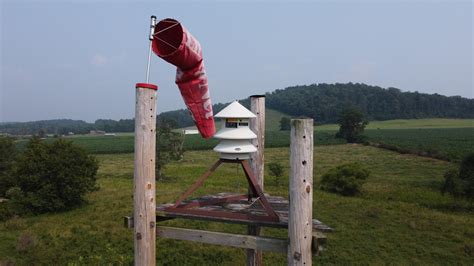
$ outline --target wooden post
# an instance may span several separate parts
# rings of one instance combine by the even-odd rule
[[[311,247],[312,241],[312,222],[313,160],[313,119],[293,119],[291,122],[290,147],[290,153],[289,208],[288,232],[290,241],[288,251],[288,265],[312,265],[312,259]]]
[[[157,88],[156,85],[139,83],[136,87],[135,131],[135,152],[134,177],[134,265],[156,265],[155,251],[156,239],[156,214],[155,191],[155,161],[156,129],[156,93]]]
[[[257,147],[257,152],[251,154],[251,168],[254,173],[258,183],[263,192],[264,189],[264,149],[265,127],[265,95],[254,95],[250,97],[250,109],[256,116],[256,118],[250,119],[250,129],[257,135],[256,139],[252,140],[252,144]],[[262,252],[254,249],[247,249],[247,265],[262,265]],[[248,234],[250,235],[259,236],[261,232],[261,228],[256,226],[248,226]]]

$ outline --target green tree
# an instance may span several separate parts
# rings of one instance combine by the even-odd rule
[[[283,166],[278,162],[272,162],[268,164],[270,175],[275,177],[275,183],[278,187],[281,183],[281,180],[280,180],[283,174]]]
[[[338,133],[337,132],[336,137],[345,139],[350,143],[360,142],[362,139],[362,134],[365,128],[368,123],[364,118],[364,116],[360,110],[355,108],[350,108],[341,112],[338,122],[340,126]]]
[[[0,136],[0,197],[4,197],[8,188],[12,186],[13,183],[12,170],[14,164],[14,160],[16,156],[16,152],[14,140],[8,137]]]
[[[26,150],[17,157],[14,174],[15,176],[14,182],[7,192],[16,205],[21,207],[33,213],[40,213],[65,210],[81,204],[84,200],[85,194],[96,189],[96,175],[98,167],[98,163],[95,157],[89,156],[83,149],[78,147],[67,141],[60,139],[50,144],[33,137],[28,144]]]
[[[162,124],[157,130],[156,139],[156,151],[155,170],[157,179],[164,179],[165,177],[163,171],[166,165],[171,161],[181,160],[183,156],[184,152],[183,148],[184,140],[184,134],[177,132],[172,132],[171,127],[166,124]]]
[[[444,193],[448,193],[456,198],[465,198],[469,200],[474,200],[474,153],[468,153],[464,158],[459,167],[459,170],[449,170],[444,174],[445,181],[440,192]]]
[[[280,120],[280,129],[281,131],[285,131],[290,130],[290,118],[286,117],[282,117]]]

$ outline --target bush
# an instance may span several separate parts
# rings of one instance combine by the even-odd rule
[[[278,187],[281,183],[281,181],[280,179],[283,174],[283,166],[278,162],[272,162],[268,164],[270,175],[275,177],[275,183]]]
[[[465,198],[469,200],[474,200],[474,153],[469,153],[471,154],[466,155],[460,165],[459,170],[448,170],[444,175],[445,181],[441,189],[442,194],[447,193],[451,195],[456,198]]]
[[[361,166],[357,164],[344,164],[331,169],[327,173],[322,176],[320,187],[323,190],[335,193],[346,196],[352,196],[360,193],[360,189],[363,184],[369,175],[369,171]]]
[[[10,201],[8,202],[11,207],[16,209],[14,212],[28,211],[34,213],[40,213],[65,210],[69,209],[82,203],[85,193],[95,190],[96,174],[98,167],[98,163],[94,157],[87,155],[85,151],[69,142],[60,139],[51,144],[41,141],[34,137],[28,144],[26,149],[23,153],[19,155],[15,163],[14,180],[14,184],[8,190],[6,194]]]
[[[184,143],[184,134],[172,131],[170,126],[164,124],[158,128],[156,136],[156,152],[155,169],[156,179],[161,180],[165,178],[163,171],[166,165],[171,161],[178,161],[182,159],[184,155],[183,145]]]
[[[11,174],[14,161],[16,155],[16,151],[15,146],[13,139],[6,137],[0,136],[0,197],[4,197],[6,192],[8,188],[12,186],[13,183],[13,179]]]

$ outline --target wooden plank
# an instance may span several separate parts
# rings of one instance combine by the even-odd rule
[[[288,240],[266,237],[245,235],[216,232],[172,227],[158,226],[156,232],[157,236],[170,239],[183,240],[209,244],[249,249],[254,249],[264,251],[287,253]]]
[[[156,239],[155,225],[156,221],[155,186],[155,156],[156,134],[156,90],[138,87],[136,91],[135,130],[135,151],[134,174],[134,192],[133,196],[134,206],[134,265],[156,265],[155,249]]]
[[[255,95],[250,97],[250,106],[251,112],[255,114],[256,118],[250,119],[249,127],[257,136],[257,138],[252,140],[252,144],[257,148],[256,152],[250,154],[250,164],[255,176],[262,191],[264,191],[264,156],[265,122],[265,95]]]
[[[250,109],[256,116],[256,118],[250,119],[250,129],[257,135],[256,139],[252,140],[252,143],[258,150],[250,155],[250,162],[251,168],[262,191],[264,191],[264,147],[265,125],[265,95],[255,95],[250,97]],[[252,266],[256,266],[263,265],[262,260],[262,253],[254,249],[247,249],[247,265]],[[248,234],[258,236],[261,234],[262,230],[259,226],[248,225]]]
[[[289,196],[288,231],[290,243],[288,250],[288,265],[305,265],[307,266],[312,264],[312,225],[313,167],[313,119],[291,119],[290,144],[290,163]]]

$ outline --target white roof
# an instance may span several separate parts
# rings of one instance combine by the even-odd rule
[[[237,128],[223,128],[218,131],[214,136],[214,138],[223,139],[253,139],[257,138],[256,134],[247,127],[241,127]]]
[[[256,152],[257,150],[258,149],[247,140],[222,140],[214,149],[214,151],[224,153],[247,153]]]
[[[216,118],[255,118],[256,116],[250,111],[240,104],[238,101],[234,101],[214,116]]]

